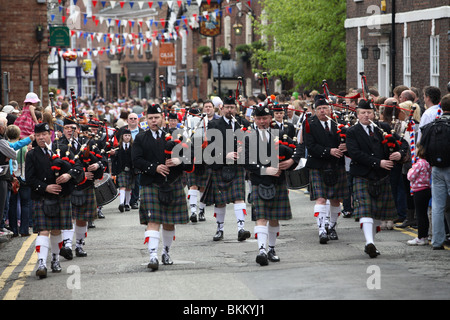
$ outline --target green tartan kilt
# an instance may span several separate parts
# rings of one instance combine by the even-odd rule
[[[169,205],[161,204],[158,198],[159,187],[156,185],[141,186],[140,193],[140,206],[139,211],[140,223],[145,225],[151,222],[153,223],[168,224],[185,224],[189,222],[189,216],[185,191],[181,179],[179,179],[172,184],[173,190],[173,202]]]
[[[117,184],[119,188],[133,189],[134,188],[135,180],[133,173],[131,171],[129,172],[121,171],[117,176]]]
[[[206,187],[206,186],[211,170],[207,168],[206,167],[200,175],[195,169],[193,173],[186,173],[187,177],[187,183],[188,187],[196,186],[199,188]]]
[[[397,212],[391,189],[390,179],[385,179],[383,184],[381,186],[381,193],[378,198],[374,198],[369,194],[368,189],[369,180],[359,177],[353,177],[353,208],[354,206],[353,216],[356,218],[368,217],[380,220],[392,220],[397,217]]]
[[[349,197],[349,190],[347,182],[347,174],[344,166],[337,166],[336,173],[338,177],[337,183],[333,186],[327,186],[324,182],[321,173],[321,169],[309,169],[310,193],[310,200],[317,200],[318,198],[322,198],[334,200],[341,200],[345,199]]]
[[[59,198],[60,212],[59,216],[53,217],[49,217],[44,214],[43,207],[43,200],[33,200],[33,232],[36,233],[42,231],[72,229],[73,227],[70,196],[63,197]]]
[[[211,187],[207,194],[204,197],[204,203],[208,206],[215,204],[216,205],[222,205],[234,202],[240,200],[245,200],[245,168],[237,166],[236,170],[237,170],[235,178],[230,182],[227,183],[223,181],[222,176],[222,170],[211,170],[210,178],[211,180]]]
[[[76,206],[72,205],[72,215],[73,219],[84,221],[94,221],[97,217],[97,206],[95,192],[94,187],[90,187],[84,190],[83,189],[86,199],[84,205],[80,206]]]
[[[258,193],[258,185],[252,185],[252,191],[251,195],[252,201],[252,214],[256,220],[260,219],[275,220],[287,220],[292,219],[292,215],[288,192],[287,186],[285,184],[275,185],[276,193],[274,198],[270,200],[265,200],[261,199]]]

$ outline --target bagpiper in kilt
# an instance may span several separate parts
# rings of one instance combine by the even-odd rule
[[[159,265],[157,255],[160,237],[162,236],[162,264],[167,265],[174,264],[169,255],[169,251],[175,236],[175,224],[185,224],[189,222],[189,218],[185,192],[181,179],[183,172],[192,170],[192,159],[188,159],[183,149],[178,155],[174,153],[174,146],[179,144],[183,145],[180,140],[174,140],[171,135],[161,130],[163,122],[162,108],[156,104],[148,107],[147,116],[148,130],[137,135],[133,144],[132,153],[133,166],[141,172],[140,210],[139,208],[140,223],[147,226],[144,236],[150,257],[148,267],[154,271],[158,269]],[[159,227],[163,225],[161,233]]]
[[[245,143],[245,167],[249,174],[249,178],[252,185],[251,195],[252,206],[256,223],[254,230],[255,235],[257,239],[259,251],[256,258],[256,262],[263,266],[268,264],[268,261],[277,262],[281,259],[275,254],[275,243],[280,230],[279,220],[288,220],[292,218],[292,214],[289,199],[285,174],[284,171],[295,167],[299,160],[299,156],[297,156],[296,145],[290,138],[287,146],[281,143],[277,145],[277,142],[282,140],[268,131],[272,117],[268,106],[254,106],[254,118],[258,129],[253,130],[246,136]],[[266,249],[268,243],[269,250]]]
[[[97,204],[94,186],[94,181],[101,178],[102,180],[105,166],[104,161],[104,157],[95,140],[95,134],[98,129],[99,122],[92,120],[88,123],[91,131],[84,141],[83,145],[81,145],[77,155],[79,157],[85,172],[85,179],[80,184],[76,185],[71,197],[72,207],[72,216],[75,221],[74,226],[75,240],[75,252],[77,257],[86,257],[87,254],[83,247],[85,243],[85,239],[87,235],[88,224],[93,222],[97,217]],[[65,244],[64,249],[60,253],[67,259],[71,259],[71,246]]]
[[[374,120],[374,108],[371,102],[363,99],[359,102],[357,110],[357,115],[359,122],[348,129],[346,134],[348,154],[352,160],[350,166],[350,173],[353,178],[353,188],[354,216],[358,218],[366,240],[365,251],[371,258],[375,258],[380,254],[374,244],[374,235],[379,229],[382,220],[388,220],[393,219],[396,214],[396,208],[391,189],[389,173],[393,166],[395,161],[399,161],[408,155],[408,145],[405,140],[401,138],[401,143],[398,143],[398,150],[393,152],[386,147],[386,133],[390,131],[389,125],[382,123],[375,124]],[[393,134],[396,140],[400,139],[396,134]]]
[[[209,176],[211,170],[202,163],[194,163],[194,171],[186,174],[188,190],[188,199],[190,211],[190,221],[194,223],[198,221],[204,221],[206,220],[204,212],[205,210],[206,204],[201,201],[198,204],[198,200],[202,198]],[[200,116],[200,112],[196,107],[192,107],[186,110],[187,115],[185,117],[185,127],[187,128],[191,138],[190,139],[194,141],[194,148],[203,148],[203,141],[205,140],[207,125],[207,121],[206,114]],[[169,114],[169,120],[170,118],[173,113]],[[197,207],[198,209],[198,219],[197,216]],[[208,103],[212,104],[212,102],[204,102]]]
[[[315,202],[314,211],[319,231],[319,242],[324,245],[330,240],[338,240],[336,229],[338,218],[341,211],[340,202],[347,198],[349,193],[345,168],[345,160],[344,155],[347,151],[345,141],[341,141],[336,122],[332,118],[332,110],[324,95],[315,95],[315,116],[307,120],[308,122],[308,129],[305,128],[304,135],[305,146],[308,152],[306,166],[309,170],[310,184],[310,199]],[[327,199],[330,205],[328,210]],[[328,211],[329,213],[329,226],[328,223]]]
[[[38,267],[35,275],[44,279],[47,275],[46,263],[49,249],[50,247],[52,256],[51,267],[52,272],[61,272],[61,267],[59,261],[60,246],[63,240],[61,230],[72,228],[72,222],[70,195],[76,183],[80,182],[84,177],[81,163],[75,159],[67,146],[58,146],[54,142],[52,148],[50,130],[48,123],[40,123],[35,126],[34,132],[37,145],[27,153],[25,173],[27,183],[32,191],[31,196],[33,203],[33,231],[38,233],[35,244],[38,255]],[[65,155],[61,159],[60,152]]]
[[[212,156],[217,160],[212,164],[207,164],[211,169],[210,177],[203,196],[201,200],[208,206],[214,204],[214,214],[216,218],[217,228],[215,235],[213,237],[213,241],[219,241],[223,239],[226,208],[227,203],[234,203],[234,211],[236,216],[238,232],[238,241],[243,241],[251,236],[250,232],[245,229],[245,217],[246,213],[245,194],[245,168],[236,162],[240,156],[245,156],[240,154],[242,148],[240,145],[244,141],[238,141],[236,133],[239,130],[245,130],[250,125],[247,121],[241,118],[239,123],[235,115],[237,108],[235,98],[231,97],[224,97],[223,104],[219,106],[222,113],[222,117],[209,122],[207,134],[210,139],[209,144],[214,145],[214,149]],[[221,143],[215,139],[214,134],[221,134]],[[232,151],[227,149],[228,143],[233,147]]]
[[[114,154],[112,161],[112,174],[116,177],[119,190],[119,212],[131,211],[130,207],[131,191],[133,190],[135,181],[135,175],[131,157],[131,150],[133,141],[130,129],[124,129],[120,137],[118,150]]]

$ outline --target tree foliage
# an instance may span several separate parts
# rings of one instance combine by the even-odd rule
[[[346,43],[344,23],[346,16],[346,0],[261,0],[263,14],[254,22],[256,31],[266,39],[268,48],[254,50],[255,71],[266,71],[271,76],[277,76],[285,79],[292,80],[300,86],[309,88],[317,86],[324,79],[336,81],[345,79],[346,69]]]

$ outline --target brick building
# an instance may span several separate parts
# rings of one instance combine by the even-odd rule
[[[41,97],[43,105],[46,105],[48,85],[47,44],[48,37],[47,28],[47,6],[45,0],[24,0],[20,1],[0,1],[0,74],[2,77],[1,83],[0,104],[5,105],[9,101],[15,100],[21,104],[24,100],[26,95],[31,89]],[[3,90],[3,73],[9,73],[10,92],[6,93]]]
[[[61,72],[55,71],[50,75],[50,85],[62,87],[58,78],[64,77],[63,91],[75,87],[78,96],[92,97],[95,93],[111,101],[126,96],[141,98],[162,98],[159,76],[164,76],[166,85],[166,96],[181,101],[204,99],[210,95],[218,93],[218,69],[214,54],[223,47],[229,51],[221,65],[221,83],[222,95],[236,90],[237,77],[241,76],[244,81],[242,93],[247,96],[260,90],[260,83],[255,79],[250,63],[235,50],[242,44],[251,45],[257,38],[252,29],[252,17],[258,17],[261,11],[258,1],[219,2],[211,1],[166,1],[158,2],[136,1],[102,1],[50,0],[55,3],[51,21],[55,24],[64,24],[69,26],[71,34],[71,48],[79,57],[73,62],[61,62],[61,55],[68,48],[52,48],[49,60],[51,64],[63,63]],[[165,44],[173,44],[176,66],[159,66],[160,47]],[[202,21],[213,21],[217,19],[221,24],[221,34],[215,37],[210,37],[199,34]],[[82,72],[82,64],[85,59],[92,61],[92,70],[88,73]],[[203,54],[197,53],[197,48],[206,46],[210,48],[209,59],[204,59]],[[238,34],[235,30],[239,24],[243,33]]]
[[[424,87],[430,85],[439,87],[443,93],[447,93],[447,84],[450,78],[449,44],[450,16],[450,8],[448,0],[412,1],[414,0],[401,1],[389,0],[385,1],[369,0],[347,0],[347,18],[345,23],[347,43],[347,88],[361,87],[360,72],[364,71],[368,81],[368,85],[377,87],[382,96],[390,96],[394,87],[400,85],[413,86],[420,90]]]

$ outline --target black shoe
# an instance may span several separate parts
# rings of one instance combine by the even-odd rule
[[[119,206],[119,210],[120,212],[124,212],[124,204],[120,204]]]
[[[37,276],[41,279],[42,279],[47,277],[47,270],[46,266],[42,263],[42,259],[39,259],[39,265],[36,271],[36,276]]]
[[[83,250],[84,249],[80,247],[76,247],[75,252],[77,257],[86,257],[87,255],[87,253]]]
[[[139,207],[137,203],[133,203],[132,205],[131,203],[131,209],[139,209]]]
[[[270,260],[272,262],[279,262],[280,260],[280,259],[276,254],[274,249],[272,248],[270,249],[269,250],[267,256],[268,256],[268,260]]]
[[[264,266],[268,265],[268,257],[266,253],[262,252],[258,254],[256,258],[256,263],[261,264],[259,265]]]
[[[329,238],[328,234],[325,231],[323,232],[319,235],[319,240],[320,244],[326,244],[328,242]]]
[[[197,217],[196,213],[192,213],[190,217],[190,221],[194,223],[198,222],[197,221]]]
[[[379,254],[380,256],[380,252],[378,251],[373,243],[366,244],[364,252],[368,254],[370,258],[376,258]]]
[[[206,221],[206,219],[204,213],[204,209],[200,209],[199,212],[199,221]]]
[[[97,215],[99,219],[104,219],[105,217],[103,213],[102,214],[102,209],[100,208],[98,208],[98,214]]]
[[[130,210],[130,205],[127,205],[126,203],[125,207],[125,211],[130,211],[131,209]]]
[[[72,249],[68,247],[65,247],[64,244],[65,241],[63,241],[63,247],[61,247],[59,254],[61,256],[68,260],[72,260],[73,258],[73,256]]]
[[[96,227],[93,221],[88,221],[88,228],[95,228]]]
[[[59,261],[51,261],[51,269],[53,273],[58,273],[62,271],[62,269]]]
[[[242,229],[238,231],[238,241],[243,241],[247,239],[248,238],[250,238],[251,234],[250,232],[244,229]]]
[[[222,230],[218,230],[214,236],[213,239],[213,241],[219,241],[223,239],[223,232]]]
[[[343,218],[351,218],[352,216],[352,212],[346,211],[342,211],[342,214]]]
[[[163,253],[162,256],[162,263],[165,265],[172,265],[173,263],[173,262],[170,257],[168,253]]]
[[[329,228],[328,233],[330,241],[331,240],[338,240],[338,236],[334,227],[333,228]]]
[[[148,263],[147,267],[153,270],[154,271],[158,270],[159,264],[159,262],[157,258],[156,257],[154,258],[150,258],[150,262]]]
[[[401,225],[397,225],[396,227],[401,228],[411,227],[416,224],[417,224],[416,220],[411,220],[405,219]]]
[[[435,247],[433,245],[432,250],[445,250],[444,246],[442,244],[441,246]]]

